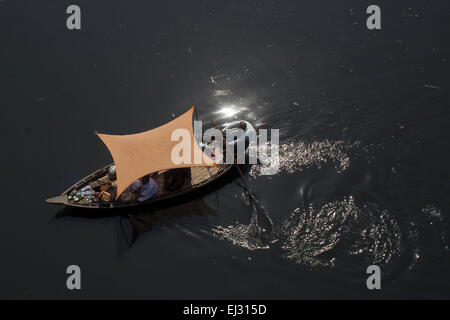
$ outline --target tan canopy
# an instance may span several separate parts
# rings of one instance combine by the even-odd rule
[[[97,134],[106,145],[110,152],[115,163],[117,176],[117,197],[136,180],[148,174],[163,170],[199,166],[219,166],[201,150],[196,141],[193,130],[192,119],[195,106],[184,114],[166,124],[159,127],[142,133],[126,135],[119,135]],[[174,161],[172,154],[181,156],[184,160],[180,163],[179,159]],[[182,143],[184,147],[180,149]]]

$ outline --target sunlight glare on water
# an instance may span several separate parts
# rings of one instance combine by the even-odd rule
[[[220,110],[216,112],[221,115],[224,118],[230,118],[236,115],[242,111],[246,109],[244,108],[239,108],[235,106],[237,105],[231,104],[221,107]]]

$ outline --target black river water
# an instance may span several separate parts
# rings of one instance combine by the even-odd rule
[[[97,1],[0,0],[1,117],[2,121],[1,193],[3,198],[0,229],[0,298],[433,298],[450,298],[449,125],[449,1],[376,1],[381,8],[382,30],[367,30],[367,1]],[[130,236],[130,222],[119,218],[55,217],[62,208],[43,202],[110,160],[108,152],[95,138],[94,131],[119,134],[140,132],[161,125],[187,109],[197,103],[199,118],[208,121],[212,118],[222,123],[239,118],[280,131],[280,165],[278,174],[264,177],[256,166],[247,173],[248,185],[259,201],[250,205],[236,180],[197,202],[159,212],[143,212],[139,219],[142,232],[130,248],[125,238]],[[69,291],[66,287],[66,267],[75,263],[82,269],[82,291]],[[69,31],[66,27],[66,7],[72,3],[81,7],[81,30]],[[366,289],[366,268],[374,263],[381,268],[381,290]]]

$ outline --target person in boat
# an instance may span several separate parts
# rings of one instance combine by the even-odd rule
[[[171,193],[176,191],[180,189],[188,183],[191,179],[191,173],[190,168],[179,168],[177,169],[173,169],[168,171],[164,173],[164,191],[167,193]]]
[[[115,165],[113,165],[109,167],[108,171],[107,176],[110,181],[115,181],[117,178],[116,168]]]
[[[154,195],[158,193],[158,186],[155,180],[151,178],[151,175],[146,175],[133,183],[129,188],[131,192],[135,194],[136,201],[140,202],[144,202],[151,198]]]
[[[132,202],[136,201],[140,202],[144,202],[149,199],[154,195],[158,193],[158,186],[155,180],[150,177],[154,174],[149,174],[136,181],[121,194],[118,201],[128,202]],[[109,168],[108,173],[108,177],[111,182],[117,179],[116,169],[114,165]]]
[[[249,147],[250,142],[250,138],[252,135],[256,136],[256,132],[252,125],[248,122],[244,120],[239,120],[241,121],[234,121],[224,126],[223,131],[224,132],[228,131],[226,130],[231,130],[231,132],[238,129],[242,130],[243,134],[237,136],[237,139],[230,144],[236,145],[239,143],[244,142],[245,148]]]

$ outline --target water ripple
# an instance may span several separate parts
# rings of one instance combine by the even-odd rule
[[[252,208],[252,214],[250,224],[246,225],[237,222],[236,224],[227,226],[218,226],[212,230],[218,238],[230,241],[235,245],[251,250],[262,249],[269,249],[270,244],[273,240],[273,223],[265,207],[252,195],[250,199],[244,196],[245,197],[244,201]]]
[[[277,164],[279,167],[279,171],[285,172],[290,174],[293,173],[298,172],[306,168],[315,167],[320,170],[326,163],[331,162],[333,163],[335,168],[338,173],[345,171],[350,167],[350,160],[349,151],[361,145],[361,141],[349,142],[341,140],[333,141],[328,140],[316,141],[309,143],[301,141],[291,140],[279,144],[279,161]],[[250,176],[254,178],[260,174],[261,167],[254,165],[250,171]],[[269,146],[265,146],[268,150]]]

